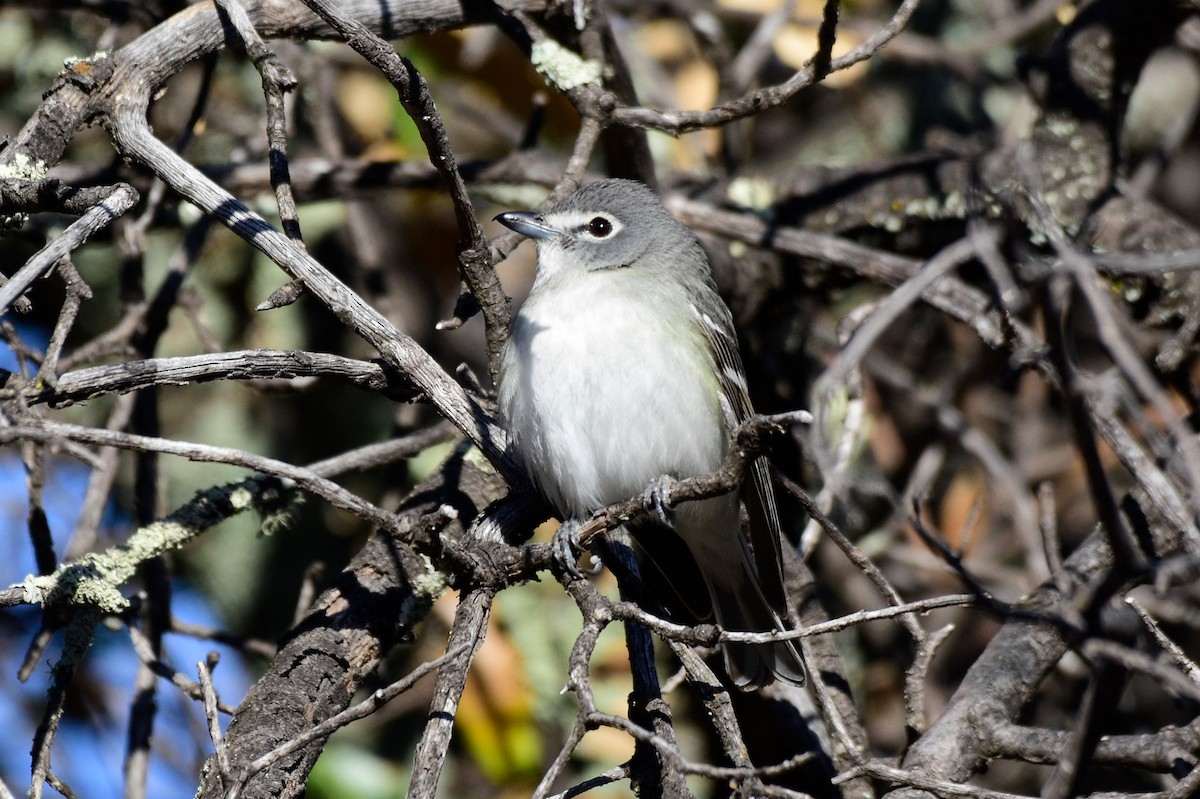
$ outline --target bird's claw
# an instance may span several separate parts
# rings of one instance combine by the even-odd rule
[[[582,579],[584,575],[578,565],[578,558],[582,550],[579,538],[580,523],[572,520],[563,522],[553,535],[551,545],[552,559],[559,569],[573,579]]]
[[[675,520],[675,508],[669,501],[670,492],[675,480],[667,475],[662,475],[651,482],[644,491],[642,499],[642,505],[645,512],[652,514],[665,526],[673,528]]]

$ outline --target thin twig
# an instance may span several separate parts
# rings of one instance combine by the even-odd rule
[[[1185,653],[1183,649],[1164,632],[1159,624],[1149,613],[1142,604],[1132,597],[1126,597],[1125,602],[1133,608],[1160,647],[1165,651],[1178,669],[1194,682],[1200,685],[1200,667]]]
[[[385,529],[396,530],[397,520],[395,516],[351,492],[303,467],[229,448],[182,442],[166,439],[92,428],[46,420],[37,422],[35,426],[23,426],[0,429],[0,443],[25,439],[50,441],[63,439],[135,451],[167,453],[198,462],[214,462],[237,466],[295,481],[297,486],[324,499],[333,505]]]
[[[217,658],[216,653],[210,653],[207,661],[198,661],[196,665],[202,692],[205,715],[208,725],[208,731],[216,753],[220,779],[223,785],[228,786],[230,773],[228,753],[221,730],[218,712],[219,700],[212,679],[212,669],[216,667]]]
[[[247,782],[260,772],[281,760],[303,749],[313,742],[326,738],[343,727],[374,713],[393,699],[412,688],[421,678],[465,654],[469,647],[461,645],[447,651],[437,658],[422,663],[402,678],[374,692],[364,700],[326,719],[317,725],[246,764],[227,786],[226,799],[237,799]]]
[[[240,0],[215,0],[217,8],[224,12],[242,40],[248,56],[260,74],[266,104],[268,155],[271,183],[274,189],[282,227],[285,234],[298,242],[302,242],[300,225],[292,192],[287,155],[286,121],[284,95],[297,87],[297,80],[288,68],[283,65],[262,39]]]
[[[130,624],[126,627],[135,652],[143,665],[150,669],[155,675],[169,681],[185,695],[192,700],[204,701],[203,686],[199,683],[190,680],[161,659],[161,653],[156,652],[151,642],[137,626]],[[221,712],[232,715],[235,708],[219,704],[216,708]]]
[[[829,61],[828,69],[819,74],[815,64],[811,63],[797,72],[784,83],[754,91],[730,102],[702,111],[663,111],[646,108],[617,107],[607,116],[617,124],[655,129],[677,135],[695,130],[723,125],[783,104],[825,75],[848,68],[869,58],[885,46],[905,28],[919,4],[918,0],[905,0],[892,18],[880,30],[844,55]],[[597,100],[597,106],[606,101],[606,96]]]
[[[47,274],[65,258],[85,243],[87,239],[127,212],[137,201],[139,196],[132,186],[119,183],[106,198],[66,228],[63,233],[29,259],[0,289],[0,315],[4,314],[17,298],[23,294],[39,279]]]
[[[495,591],[486,587],[462,593],[447,643],[448,651],[456,652],[456,657],[444,661],[450,668],[439,669],[429,710],[428,720],[414,753],[412,776],[407,795],[411,799],[433,796],[445,762],[444,753],[448,747],[458,706],[462,696],[471,662],[485,639]]]
[[[484,315],[486,344],[490,372],[494,381],[498,372],[500,352],[507,337],[510,323],[509,305],[494,268],[486,238],[480,225],[449,142],[444,123],[425,81],[412,62],[398,54],[392,46],[342,9],[327,0],[303,0],[305,4],[335,29],[353,49],[378,68],[395,88],[401,103],[415,124],[427,149],[430,161],[438,172],[453,203],[459,232],[458,256],[461,274]]]

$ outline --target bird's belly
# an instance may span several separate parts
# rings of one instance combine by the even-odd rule
[[[725,454],[727,435],[718,397],[719,389],[704,339],[689,332],[675,340],[646,343],[646,329],[662,326],[662,308],[639,308],[627,303],[598,303],[571,313],[524,313],[517,323],[529,325],[528,345],[521,355],[520,385],[502,387],[501,406],[513,429],[522,431],[520,446],[535,481],[562,513],[576,516],[641,493],[650,481],[664,474],[685,478],[719,469]]]

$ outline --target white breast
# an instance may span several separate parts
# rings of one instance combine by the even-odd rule
[[[628,287],[629,273],[619,270],[580,274],[554,283],[553,304],[544,300],[549,285],[539,286],[518,315],[504,355],[504,377],[499,388],[499,409],[534,480],[562,514],[580,517],[603,505],[635,496],[661,474],[684,477],[712,472],[721,466],[728,436],[718,400],[719,390],[709,349],[682,293],[656,289],[653,302],[646,296],[645,286]],[[671,329],[671,336],[656,332]]]

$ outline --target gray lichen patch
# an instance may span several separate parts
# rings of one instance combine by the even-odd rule
[[[264,527],[269,522],[276,528],[285,523],[288,512],[295,507],[296,492],[288,485],[273,477],[256,476],[238,483],[202,490],[190,501],[165,518],[140,528],[123,544],[101,552],[91,553],[73,562],[62,565],[52,574],[26,577],[22,584],[25,601],[47,607],[73,605],[95,609],[105,615],[120,614],[130,605],[119,589],[134,576],[139,566],[155,557],[179,548],[216,524],[245,510],[256,509],[264,514]]]
[[[48,167],[44,161],[30,159],[25,153],[17,152],[7,163],[0,163],[0,179],[42,180],[48,174]],[[16,213],[9,215],[0,215],[0,232],[20,228],[27,220],[29,216],[25,213]]]
[[[584,59],[572,51],[552,40],[544,40],[534,44],[531,50],[531,63],[550,83],[561,90],[566,91],[588,84],[599,85],[603,76],[603,68],[600,62]]]

